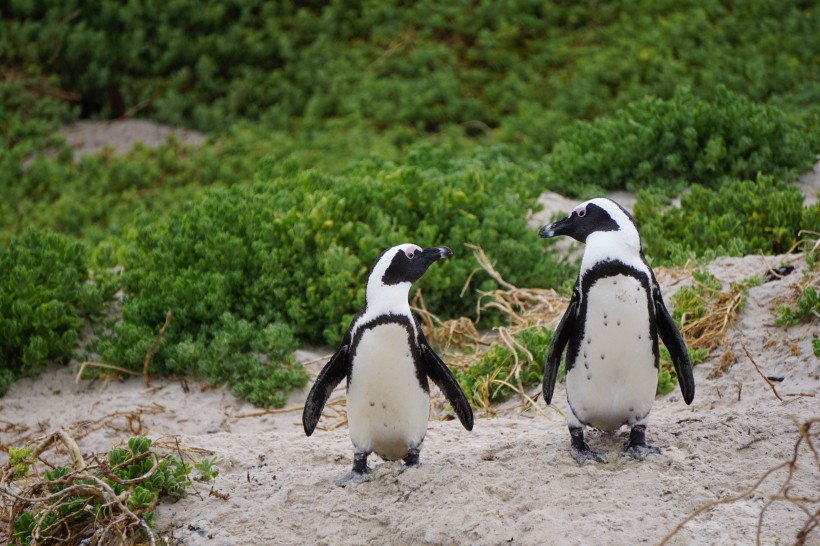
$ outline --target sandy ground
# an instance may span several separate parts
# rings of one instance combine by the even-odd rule
[[[74,382],[74,367],[56,369],[39,378],[17,381],[0,401],[0,443],[13,445],[18,438],[84,423],[79,444],[82,452],[105,451],[136,433],[150,436],[179,435],[185,445],[211,450],[218,458],[219,476],[212,485],[196,484],[197,492],[176,503],[162,503],[156,511],[157,528],[164,537],[192,545],[338,544],[657,544],[695,510],[711,502],[741,498],[708,509],[684,525],[668,544],[754,544],[759,515],[787,482],[787,469],[775,469],[754,492],[741,496],[762,477],[792,457],[801,423],[820,417],[820,361],[812,355],[811,338],[819,335],[816,322],[786,329],[774,326],[775,306],[789,296],[806,263],[795,257],[720,258],[707,267],[723,283],[764,275],[768,268],[796,259],[797,270],[788,277],[751,288],[746,305],[728,331],[729,348],[737,359],[722,376],[712,376],[725,351],[718,349],[695,370],[697,393],[692,407],[684,405],[678,390],[656,400],[646,438],[664,451],[641,462],[617,456],[629,432],[625,429],[614,435],[589,431],[586,438],[593,448],[607,452],[610,463],[577,465],[569,456],[569,436],[562,415],[540,403],[544,412],[509,410],[494,418],[478,414],[473,432],[467,432],[455,421],[432,421],[421,454],[422,467],[408,470],[371,456],[374,480],[353,487],[337,488],[333,481],[350,470],[353,454],[346,427],[316,431],[310,439],[302,433],[299,410],[249,417],[259,411],[222,388],[208,388],[184,381],[154,380],[147,390],[139,378],[120,382]],[[810,514],[816,514],[820,504],[778,501],[770,504],[762,519],[761,544],[792,544]],[[817,498],[820,491],[820,465],[803,441],[789,489],[790,496]],[[332,349],[322,348],[296,353],[314,377]],[[659,272],[666,299],[688,279]],[[764,376],[775,377],[779,400],[741,348],[744,343]],[[564,385],[556,386],[556,406],[566,410]],[[307,391],[292,393],[288,405],[301,406]],[[814,529],[805,544],[820,544],[820,530]],[[810,432],[815,446],[820,445],[820,422]],[[334,424],[332,419],[322,419],[318,427]],[[208,496],[212,486],[223,498]]]

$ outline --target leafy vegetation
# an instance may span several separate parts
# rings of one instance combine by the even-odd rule
[[[260,405],[281,405],[289,388],[304,385],[306,376],[291,360],[295,336],[316,343],[336,343],[363,301],[367,272],[381,249],[405,241],[450,245],[457,251],[467,242],[481,245],[497,256],[511,279],[532,285],[557,282],[564,270],[549,256],[521,220],[525,205],[515,190],[529,179],[522,169],[491,154],[452,162],[443,152],[421,147],[401,166],[365,160],[335,177],[265,162],[256,184],[208,192],[195,202],[175,210],[162,220],[141,222],[124,258],[122,319],[89,347],[107,361],[140,370],[153,340],[170,311],[174,317],[152,357],[153,372],[191,374],[234,385],[235,392]],[[418,286],[436,286],[424,292],[429,305],[453,317],[473,310],[476,297],[459,299],[459,291],[471,277],[473,285],[485,289],[496,286],[489,278],[471,274],[474,265],[467,259],[446,260],[428,273]]]
[[[82,245],[50,231],[33,230],[22,237],[13,239],[9,247],[0,247],[0,269],[3,273],[3,280],[0,284],[0,395],[5,394],[10,382],[17,377],[36,374],[53,362],[65,363],[70,360],[78,343],[78,332],[86,318],[100,315],[106,298],[104,276],[100,275],[98,285],[91,282]]]
[[[54,540],[78,542],[84,538],[100,535],[104,538],[115,536],[126,538],[132,543],[147,543],[154,523],[154,509],[161,499],[177,500],[185,496],[192,485],[190,478],[192,468],[190,464],[171,454],[160,455],[152,445],[152,440],[144,437],[131,437],[127,443],[127,447],[115,448],[81,469],[58,465],[31,479],[17,499],[27,501],[13,510],[13,530],[10,539],[20,544],[49,543]],[[195,463],[201,474],[199,480],[211,482],[218,473],[212,459],[204,458]],[[30,473],[31,459],[16,463],[22,470],[17,469],[11,479],[16,482]],[[10,477],[4,472],[3,482]]]
[[[778,305],[777,308],[779,315],[775,320],[776,325],[781,326],[798,324],[802,322],[811,322],[820,318],[820,296],[816,288],[811,286],[806,286],[796,298],[793,306],[786,304]]]
[[[3,3],[1,64],[55,75],[63,89],[68,89],[82,116],[115,117],[138,114],[207,131],[222,130],[245,118],[282,130],[297,125],[318,129],[333,119],[377,128],[403,127],[410,132],[427,133],[454,124],[466,132],[498,129],[502,139],[542,154],[555,140],[557,129],[571,119],[591,119],[649,94],[669,98],[677,85],[686,85],[708,97],[719,83],[756,101],[775,100],[798,112],[817,108],[816,65],[812,52],[818,20],[816,7],[805,1],[752,0],[737,6],[716,1],[560,2],[536,1],[372,3],[227,1],[205,6],[190,0],[176,0],[159,6],[137,3],[23,0]]]
[[[790,180],[813,161],[820,141],[815,36],[820,10],[805,0],[753,0],[732,6],[717,1],[535,2],[531,0],[382,3],[228,1],[205,6],[186,0],[158,3],[0,0],[0,275],[0,393],[13,378],[71,358],[81,326],[89,319],[97,335],[88,348],[110,363],[140,370],[169,312],[172,318],[153,355],[151,373],[186,374],[233,385],[234,392],[262,405],[277,405],[306,378],[288,354],[296,342],[334,343],[361,300],[364,275],[379,249],[402,241],[452,246],[457,257],[432,269],[419,284],[431,309],[445,317],[473,314],[476,290],[492,290],[495,282],[458,255],[464,243],[479,244],[493,256],[505,278],[519,286],[560,286],[569,269],[553,260],[523,222],[543,189],[585,197],[605,189],[642,189],[635,210],[649,257],[662,263],[723,253],[784,252],[796,240],[798,231],[820,225],[817,205],[804,210]],[[210,137],[202,147],[187,147],[173,140],[158,148],[80,158],[54,132],[64,121],[135,116],[200,129]],[[122,315],[104,322],[99,316],[118,288],[123,288]],[[666,207],[666,198],[690,185],[680,210]]]
[[[645,252],[656,261],[682,263],[692,256],[711,258],[721,255],[737,256],[754,253],[783,253],[791,250],[798,240],[800,230],[820,224],[820,205],[816,204],[803,208],[803,195],[797,187],[781,179],[760,175],[756,180],[732,181],[717,189],[692,186],[689,192],[682,195],[679,207],[666,207],[663,199],[648,191],[639,191],[633,213],[640,227]]]
[[[688,90],[679,88],[670,100],[647,97],[634,102],[610,116],[603,116],[590,123],[580,122],[567,129],[564,138],[557,143],[548,160],[551,170],[546,183],[557,191],[571,188],[576,195],[593,196],[613,190],[651,188],[657,193],[676,196],[690,183],[715,188],[729,181],[754,178],[760,172],[783,177],[812,169],[817,141],[811,142],[798,130],[789,124],[784,114],[776,108],[756,104],[719,86],[709,100],[700,99]]]
[[[461,387],[473,406],[488,408],[493,404],[505,400],[513,390],[523,387],[531,387],[541,384],[545,361],[553,334],[552,330],[533,327],[528,327],[517,332],[512,336],[513,342],[512,346],[495,343],[483,354],[476,364],[456,370],[456,377]],[[563,367],[559,377],[563,377]]]

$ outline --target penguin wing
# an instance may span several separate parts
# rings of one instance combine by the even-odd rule
[[[553,335],[548,352],[546,360],[543,378],[542,392],[544,400],[548,405],[551,403],[562,354],[569,340],[576,328],[578,307],[580,299],[578,281],[576,281],[572,296],[565,312]]]
[[[350,345],[350,336],[346,334],[341,346],[330,359],[318,375],[307,397],[304,407],[302,419],[304,430],[308,437],[312,434],[320,418],[323,409],[332,392],[336,387],[347,375],[349,367],[348,352]]]
[[[470,404],[452,372],[432,348],[420,328],[418,328],[418,340],[425,373],[442,391],[456,413],[465,429],[472,430],[473,426],[473,414]]]
[[[687,405],[691,404],[695,393],[695,386],[692,368],[685,343],[674,321],[665,305],[656,280],[653,273],[652,278],[654,284],[653,289],[653,298],[657,326],[659,335],[670,354],[684,400]]]

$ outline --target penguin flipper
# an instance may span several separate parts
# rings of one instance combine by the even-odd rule
[[[659,336],[670,354],[684,400],[687,405],[691,404],[695,393],[695,386],[692,368],[685,343],[679,330],[664,303],[656,281],[653,274],[654,287],[653,292],[656,320]]]
[[[421,330],[419,328],[419,345],[426,375],[440,388],[466,430],[473,430],[473,414],[470,404],[452,372],[432,348]]]
[[[338,384],[348,375],[348,358],[349,340],[346,335],[345,342],[329,360],[317,377],[307,397],[304,407],[302,419],[304,430],[308,437],[312,434],[321,416],[322,411],[327,401]]]
[[[543,378],[542,392],[545,402],[549,405],[552,399],[556,382],[558,370],[560,366],[561,357],[572,334],[575,329],[579,301],[580,299],[577,281],[571,299],[565,312],[553,335],[548,352],[546,360]]]

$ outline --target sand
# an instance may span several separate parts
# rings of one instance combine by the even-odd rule
[[[375,479],[353,487],[337,488],[333,481],[350,470],[353,452],[345,427],[316,431],[310,439],[303,434],[299,408],[308,390],[292,393],[287,404],[297,410],[251,417],[259,409],[234,398],[226,388],[209,388],[190,381],[157,379],[146,389],[141,380],[74,382],[75,366],[54,369],[40,378],[17,381],[0,401],[0,443],[13,444],[16,439],[84,423],[88,433],[77,442],[84,453],[106,451],[136,433],[155,438],[178,435],[184,444],[212,451],[220,473],[213,484],[196,483],[194,493],[176,503],[162,502],[156,510],[157,531],[170,542],[194,545],[330,544],[658,544],[693,512],[715,501],[731,501],[703,510],[669,539],[669,544],[753,544],[762,509],[761,544],[791,544],[820,503],[771,501],[788,482],[792,497],[820,497],[820,465],[804,440],[790,481],[783,463],[792,458],[801,424],[820,417],[820,360],[812,354],[811,337],[820,335],[816,322],[783,329],[774,325],[775,306],[789,297],[806,263],[796,256],[717,259],[707,267],[723,283],[766,274],[767,268],[791,261],[798,269],[788,277],[751,288],[746,305],[728,331],[729,347],[736,360],[722,375],[714,376],[725,350],[719,347],[695,371],[697,393],[692,406],[685,405],[678,390],[656,399],[646,439],[663,450],[641,462],[618,456],[628,430],[611,435],[592,431],[586,437],[592,448],[607,452],[610,463],[577,465],[569,456],[569,437],[563,417],[553,408],[521,413],[514,398],[495,418],[478,413],[473,432],[465,431],[457,421],[432,420],[421,453],[422,467],[411,469],[370,456]],[[333,348],[307,348],[296,355],[314,377]],[[689,278],[659,273],[666,299]],[[783,379],[773,383],[781,401],[744,352],[744,344],[763,375]],[[555,405],[566,410],[564,385],[556,386]],[[804,543],[820,545],[820,530],[814,529]],[[815,446],[820,445],[820,421],[810,431]],[[744,494],[771,470],[757,490]],[[817,177],[808,183],[816,196]],[[323,418],[320,429],[335,421]]]

